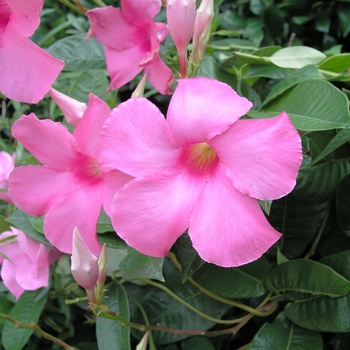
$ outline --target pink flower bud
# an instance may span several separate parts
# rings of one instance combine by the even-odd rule
[[[206,45],[209,39],[210,33],[210,26],[212,18],[214,14],[213,5],[213,0],[202,0],[200,5],[196,12],[195,22],[194,26],[193,43],[194,59],[195,63],[199,65],[204,53]]]
[[[187,47],[191,39],[193,33],[194,27],[195,18],[196,2],[195,0],[167,0],[167,14],[168,28],[175,45],[177,49],[179,58],[181,76],[183,79],[186,75],[187,59]]]
[[[73,231],[73,242],[71,262],[71,268],[72,274],[77,283],[88,291],[89,290],[93,290],[96,284],[98,277],[99,271],[98,262],[98,258],[92,254],[85,243],[83,238],[76,227]]]

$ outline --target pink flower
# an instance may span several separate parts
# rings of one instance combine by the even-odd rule
[[[138,75],[142,70],[147,75],[147,79],[161,94],[170,94],[173,81],[173,76],[171,71],[161,59],[159,55],[160,45],[165,39],[167,35],[167,29],[165,24],[153,22],[154,17],[160,11],[161,5],[161,0],[121,0],[121,9],[109,6],[107,7],[94,9],[87,12],[91,27],[89,34],[93,36],[105,46],[107,68],[111,78],[109,89],[117,89],[129,82]]]
[[[1,277],[5,285],[14,296],[18,299],[25,290],[35,290],[42,287],[47,287],[48,283],[50,264],[58,259],[61,255],[58,251],[51,247],[46,246],[34,240],[27,236],[21,231],[15,228],[11,228],[12,231],[3,232],[0,236],[0,240],[7,237],[16,236],[14,241],[12,240],[0,246],[0,252],[7,257],[2,260]]]
[[[15,152],[11,157],[11,155],[1,150],[0,155],[0,190],[6,190],[8,187],[8,179],[10,174],[14,168],[16,159],[16,157]],[[12,203],[12,202],[8,193],[9,192],[0,192],[0,199],[10,203]]]
[[[91,93],[86,111],[72,134],[62,124],[47,120],[39,120],[33,113],[18,119],[13,125],[12,130],[13,136],[27,148],[43,165],[33,165],[17,167],[11,174],[9,181],[9,190],[15,204],[24,211],[31,215],[40,216],[45,214],[44,223],[44,234],[51,243],[60,250],[67,253],[72,253],[72,236],[73,230],[76,226],[83,233],[85,241],[90,250],[97,255],[102,251],[96,234],[96,224],[102,205],[109,214],[113,194],[131,178],[116,170],[108,172],[102,172],[98,165],[98,147],[102,125],[110,112],[109,106]]]
[[[40,21],[40,14],[43,4],[43,0],[0,0],[0,91],[8,98],[27,103],[37,103],[46,94],[64,66],[63,62],[53,57],[33,43],[29,38],[35,31],[39,25]]]
[[[180,67],[180,72],[182,78],[186,77],[187,57],[187,47],[192,37],[194,31],[194,27],[196,10],[196,0],[167,0],[167,20],[170,33],[178,52]]]
[[[118,234],[130,245],[144,254],[160,257],[166,255],[177,238],[187,229],[194,247],[202,258],[208,262],[227,267],[242,265],[257,259],[280,238],[280,234],[272,228],[266,219],[256,199],[269,200],[284,196],[294,188],[302,157],[300,138],[286,113],[270,119],[256,120],[237,120],[253,106],[248,100],[239,96],[226,84],[206,78],[181,79],[169,105],[166,120],[154,104],[143,98],[133,99],[119,105],[106,120],[101,137],[101,169],[118,169],[135,177],[115,194],[112,205],[112,223]]]

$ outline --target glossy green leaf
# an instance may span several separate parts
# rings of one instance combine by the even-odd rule
[[[341,54],[330,57],[325,60],[320,64],[319,64],[318,68],[322,70],[325,70],[333,72],[339,72],[337,73],[347,70],[350,66],[350,53],[343,53],[345,54]]]
[[[350,295],[339,297],[340,298],[321,297],[303,301],[303,300],[288,304],[285,309],[285,315],[293,322],[306,329],[323,332],[350,332],[350,315],[349,311]]]
[[[330,255],[325,257],[320,260],[320,264],[321,263],[330,267],[335,271],[347,279],[350,280],[350,251],[348,250],[335,254]]]
[[[111,223],[111,221],[110,217],[108,217],[104,210],[101,210],[101,212],[98,218],[97,227],[97,232],[100,233],[110,232],[114,232],[114,229]]]
[[[307,293],[316,296],[340,297],[350,293],[350,281],[349,281],[329,267],[315,261],[299,259],[297,260],[292,260],[277,266],[271,271],[266,280],[266,285],[269,290],[278,293],[290,292],[297,293]]]
[[[120,269],[123,277],[127,280],[134,280],[147,278],[162,281],[164,281],[163,273],[162,271],[164,258],[157,258],[141,254],[141,253],[130,247],[128,247],[128,251],[127,255],[120,264]]]
[[[350,201],[350,179],[348,174],[340,183],[336,193],[336,213],[337,215],[336,220],[338,225],[342,232],[348,235],[350,234],[350,209],[349,205]]]
[[[130,339],[130,328],[123,325],[118,321],[97,317],[96,322],[96,332],[98,347],[99,350],[121,350],[131,350]],[[108,294],[109,298],[105,298],[105,303],[108,309],[115,312],[129,322],[130,320],[129,303],[127,295],[124,288],[119,283],[115,282],[112,287],[109,288]]]
[[[10,226],[6,217],[2,215],[0,215],[0,232],[8,231],[10,230]]]
[[[262,106],[267,104],[284,93],[286,91],[292,87],[304,81],[312,79],[325,79],[322,75],[314,65],[308,65],[291,73],[285,78],[273,86],[272,87],[270,92],[266,98],[263,102]]]
[[[289,68],[298,69],[310,64],[317,64],[324,60],[326,57],[323,53],[317,50],[310,47],[302,46],[295,46],[291,47],[284,48],[278,51],[271,56],[270,59],[272,63],[279,67],[285,68]]]
[[[22,323],[38,323],[39,318],[46,303],[48,295],[48,289],[41,289],[34,291],[25,291],[18,300],[15,306],[10,310],[9,316]],[[21,350],[35,330],[29,329],[16,327],[12,322],[6,322],[3,328],[2,337],[2,341],[3,345],[6,350]]]
[[[271,269],[271,266],[264,257],[263,257],[256,261],[238,268],[223,268],[210,264],[206,264],[199,269],[193,276],[193,278],[198,284],[212,292],[227,298],[254,298],[262,295],[267,291],[264,285],[264,281]]]
[[[7,219],[8,222],[24,232],[29,236],[35,240],[36,240],[46,245],[51,245],[47,240],[44,235],[39,233],[39,232],[34,229],[32,222],[33,218],[27,214],[18,209]],[[36,223],[36,221],[34,219],[33,223],[37,224]]]
[[[269,116],[275,116],[279,114],[283,111],[286,111],[290,117],[295,127],[299,130],[310,131],[327,130],[339,128],[350,128],[350,120],[348,106],[348,100],[345,94],[328,82],[320,79],[305,81],[288,90],[263,109],[264,112],[269,112]]]
[[[86,39],[86,34],[77,34],[62,39],[51,45],[48,51],[54,56],[64,61],[65,63],[64,70],[84,70],[82,71],[88,70],[105,69],[105,58],[103,45],[93,38]]]
[[[309,331],[297,326],[292,323],[281,313],[277,317],[272,324],[266,323],[262,326],[249,345],[248,350],[260,350],[264,349],[273,350],[323,350],[323,341],[320,333]]]
[[[193,337],[186,340],[184,340],[181,344],[181,349],[184,350],[215,350],[214,346],[209,340],[209,339],[202,337]]]

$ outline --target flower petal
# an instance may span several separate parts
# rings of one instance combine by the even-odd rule
[[[125,49],[121,50],[112,49],[108,47],[105,48],[106,56],[107,69],[111,79],[109,90],[118,89],[122,86],[129,82],[137,76],[143,69],[143,68],[140,64],[144,56],[144,52],[139,46],[135,45],[135,46]]]
[[[195,202],[203,183],[194,181],[185,175],[181,173],[173,176],[158,178],[140,178],[133,180],[128,183],[115,195],[112,206],[112,223],[118,235],[122,238],[132,247],[145,254],[157,257],[161,257],[166,255],[176,240],[189,226],[189,219]]]
[[[76,146],[76,141],[73,136],[69,133],[68,129],[60,123],[48,119],[40,120],[32,113],[29,115],[24,115],[15,122],[12,127],[12,133],[15,138],[44,165],[56,170],[61,170],[70,169],[72,162],[77,157]]]
[[[205,142],[227,130],[235,121],[248,112],[252,105],[248,100],[240,96],[229,86],[216,80],[200,77],[179,80],[179,84],[174,93],[170,102],[167,115],[167,119],[172,132],[172,136],[179,145],[194,143]]]
[[[0,91],[9,98],[19,101],[29,103],[36,103],[43,98],[50,88],[64,66],[63,62],[55,58],[42,49],[35,45],[30,39],[20,36],[11,29],[8,29],[4,35],[2,44],[0,48]]]
[[[123,14],[126,19],[130,22],[138,26],[144,25],[152,22],[154,18],[159,12],[162,6],[161,0],[145,0],[141,1],[137,0],[121,0],[121,5]]]
[[[88,103],[87,108],[84,114],[76,128],[73,134],[74,137],[77,141],[80,152],[89,156],[96,158],[100,139],[100,133],[102,129],[103,124],[109,115],[111,111],[108,105],[102,100],[93,94],[90,94]]]
[[[105,124],[101,136],[101,140],[100,165],[102,170],[118,169],[132,176],[143,176],[157,174],[165,174],[179,171],[178,161],[180,150],[174,146],[167,123],[163,116],[156,106],[144,98],[134,98],[121,104],[112,111]]]
[[[4,284],[8,289],[15,297],[17,299],[19,298],[24,291],[24,290],[18,283],[16,277],[16,268],[12,262],[7,260],[4,260],[2,264],[1,271],[1,277],[4,283]],[[22,255],[23,256],[19,255],[15,257],[17,262],[22,264],[24,265],[28,264],[28,260]]]
[[[242,120],[237,122],[225,133],[213,139],[210,143],[215,150],[221,162],[224,164],[226,173],[231,180],[233,184],[240,192],[259,199],[277,199],[289,193],[294,187],[296,182],[296,178],[302,159],[301,141],[298,133],[292,124],[287,114],[283,112],[282,114],[274,118],[266,119]]]
[[[96,233],[96,227],[97,221],[102,205],[102,201],[101,186],[97,185],[79,189],[63,195],[59,200],[54,203],[47,213],[44,219],[44,233],[46,237],[55,247],[63,252],[72,254],[73,229],[77,227],[84,238],[86,244],[92,253],[98,256],[101,250],[101,247],[98,241]]]
[[[68,123],[75,127],[77,126],[85,111],[87,107],[87,105],[72,98],[52,88],[48,91],[51,97],[62,111]]]
[[[134,178],[130,176],[117,170],[113,170],[103,174],[103,206],[105,211],[108,216],[111,216],[111,211],[112,201],[115,194],[118,191],[128,182]]]
[[[144,73],[147,74],[147,79],[153,86],[158,91],[162,94],[166,95],[172,93],[172,86],[174,79],[172,72],[168,66],[164,63],[158,55],[156,55],[149,64],[145,66]]]
[[[27,37],[31,36],[38,27],[40,22],[40,15],[43,5],[43,0],[30,0],[32,1],[24,0],[5,0],[11,8],[11,19],[10,23],[11,27],[15,29],[20,34]]]
[[[86,14],[89,20],[91,28],[88,35],[91,35],[97,40],[108,47],[115,49],[124,49],[132,46],[136,43],[139,36],[139,32],[138,27],[128,22],[124,17],[121,9],[110,6],[98,8],[88,11]]]
[[[74,189],[74,183],[71,174],[68,172],[59,172],[40,166],[30,166],[22,166],[14,169],[11,174],[9,180],[9,190],[10,196],[14,203],[22,210],[31,215],[40,216],[46,213],[54,201],[64,194]]]
[[[256,200],[237,191],[232,185],[221,169],[204,187],[196,203],[191,219],[189,231],[189,235],[195,248],[204,261],[225,267],[231,267],[243,265],[257,259],[264,253],[280,238],[280,234],[272,228],[266,219]]]

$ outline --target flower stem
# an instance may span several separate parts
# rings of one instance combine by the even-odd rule
[[[67,350],[80,350],[76,348],[71,346],[59,339],[42,330],[39,326],[34,323],[22,323],[18,321],[7,315],[0,313],[0,318],[12,322],[15,326],[19,328],[32,329],[44,338],[53,342],[59,345],[63,348]]]
[[[68,0],[59,0],[61,3],[73,10],[79,13],[80,14],[85,15],[85,12],[87,11],[82,10],[80,7],[76,6],[73,4]]]

